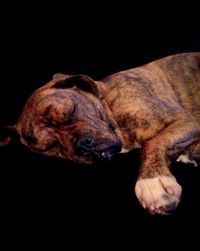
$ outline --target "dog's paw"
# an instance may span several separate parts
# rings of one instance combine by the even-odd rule
[[[181,186],[176,181],[175,177],[171,176],[159,176],[152,178],[140,179],[136,182],[135,191],[137,197],[140,203],[143,207],[148,209],[148,211],[152,214],[169,214],[171,210],[172,211],[175,210],[178,205],[180,201],[182,190]]]

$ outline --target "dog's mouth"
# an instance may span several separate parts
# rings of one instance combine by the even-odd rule
[[[112,159],[115,155],[119,153],[121,148],[120,149],[116,149],[108,147],[103,149],[104,150],[98,151],[94,148],[80,147],[78,148],[76,148],[75,151],[77,154],[93,160],[99,160],[108,161]]]
[[[96,142],[92,139],[84,136],[84,138],[82,136],[81,140],[78,140],[74,151],[77,155],[82,156],[93,161],[97,160],[101,160],[108,161],[110,160],[121,151],[122,147],[122,143],[117,139],[115,141],[113,140],[107,140],[105,139],[100,142]]]
[[[95,139],[92,134],[87,133],[85,134],[84,134],[79,138],[73,142],[74,147],[74,151],[77,156],[84,157],[85,159],[93,161],[98,160],[105,160],[107,161],[112,159],[116,154],[120,152],[122,148],[122,144],[121,141],[116,138],[110,139],[105,138],[101,139]]]

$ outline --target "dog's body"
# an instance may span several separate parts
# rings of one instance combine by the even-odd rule
[[[148,209],[150,213],[164,214],[173,209],[178,205],[181,195],[181,187],[171,173],[169,168],[171,159],[196,164],[200,158],[200,53],[183,53],[161,59],[140,67],[114,74],[101,81],[94,81],[90,78],[82,75],[70,76],[59,74],[55,75],[53,80],[36,91],[28,101],[18,122],[14,127],[8,127],[7,131],[16,131],[20,138],[21,142],[29,147],[34,151],[70,159],[84,163],[92,163],[95,158],[110,159],[115,152],[119,152],[122,145],[122,152],[129,151],[137,147],[141,147],[141,166],[135,189],[136,194],[142,206]],[[2,144],[8,143],[12,137],[7,137]]]

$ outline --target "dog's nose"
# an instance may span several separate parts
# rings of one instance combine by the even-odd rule
[[[89,147],[87,148],[92,147],[93,143],[93,139],[91,135],[90,134],[86,134],[82,136],[79,142],[80,146],[83,147]]]
[[[94,155],[96,155],[97,158],[104,160],[110,160],[113,156],[121,151],[122,147],[122,142],[117,139],[113,140],[107,139],[102,139],[99,141],[95,140],[90,134],[83,134],[80,139],[79,137],[77,151],[82,154],[86,154],[90,153]]]

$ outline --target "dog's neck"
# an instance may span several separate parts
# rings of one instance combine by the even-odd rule
[[[114,115],[111,110],[106,100],[106,93],[109,92],[109,88],[101,81],[96,81],[96,85],[97,84],[99,89],[100,97],[99,97],[102,104],[111,122],[114,126],[115,130],[115,132],[117,136],[121,141],[123,145],[121,153],[125,153],[130,151],[131,149],[126,148],[125,146],[127,145],[126,143],[126,139],[125,139],[121,130],[115,119]]]

